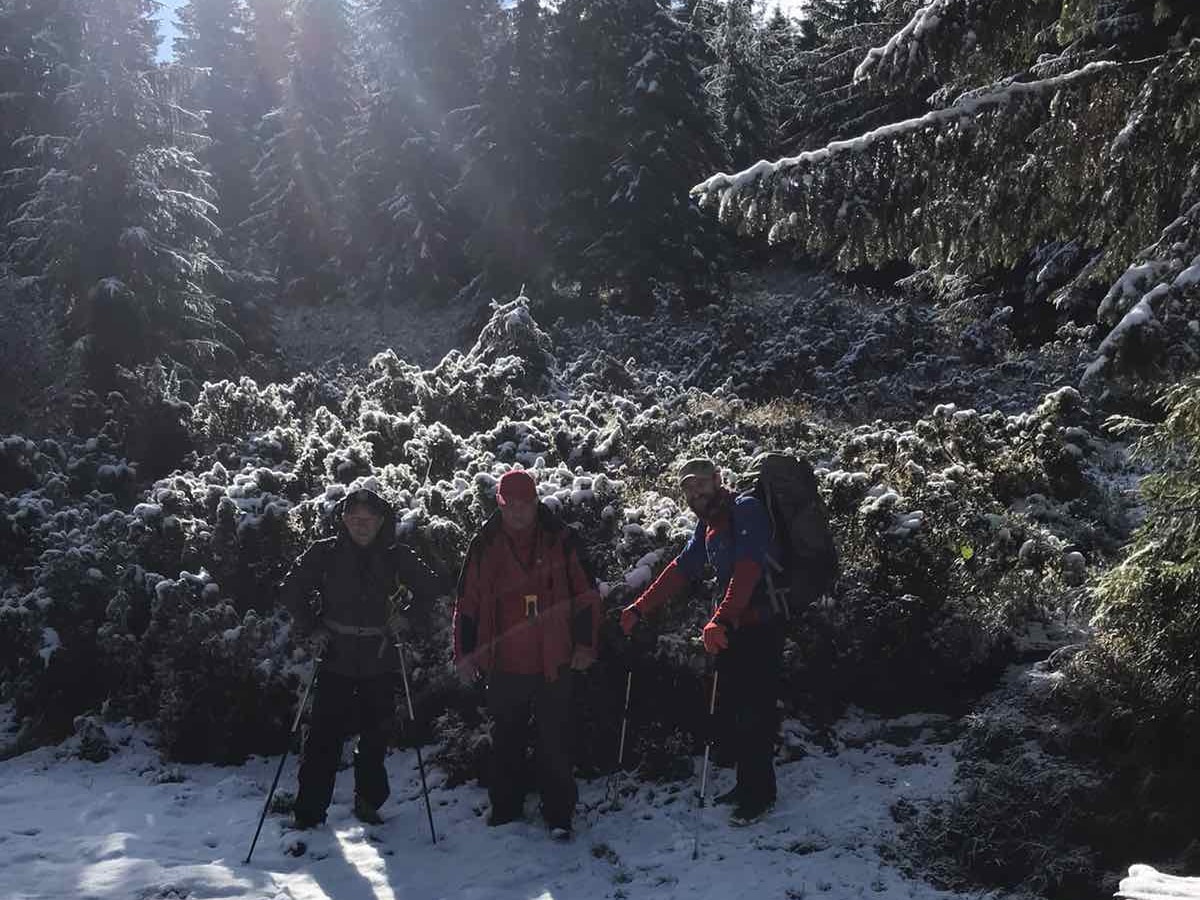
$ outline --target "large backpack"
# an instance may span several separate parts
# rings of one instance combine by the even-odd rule
[[[756,497],[767,511],[771,522],[772,536],[781,558],[768,561],[767,584],[772,606],[787,617],[793,612],[798,613],[819,598],[834,591],[840,570],[838,555],[830,527],[828,510],[818,491],[816,478],[810,465],[803,459],[779,453],[764,453],[754,459],[751,470],[739,481],[739,493]]]

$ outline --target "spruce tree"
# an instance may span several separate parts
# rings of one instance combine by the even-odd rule
[[[210,179],[191,152],[187,125],[194,119],[178,107],[178,80],[155,64],[157,3],[146,0],[91,0],[79,13],[83,25],[80,61],[54,100],[69,115],[68,130],[57,136],[28,134],[16,143],[45,173],[10,225],[9,259],[40,280],[50,299],[63,306],[67,330],[100,385],[110,384],[115,365],[132,365],[166,350],[193,363],[212,365],[238,340],[217,318],[217,301],[204,289],[209,243],[216,233]]]
[[[866,119],[901,113],[858,132],[767,166],[705,180],[694,192],[727,223],[848,269],[902,260],[924,268],[925,283],[963,282],[996,270],[1013,270],[1040,259],[1029,301],[1098,319],[1111,332],[1100,344],[1085,381],[1151,364],[1157,371],[1191,371],[1200,357],[1200,338],[1189,323],[1200,316],[1194,284],[1200,261],[1200,175],[1193,150],[1200,141],[1200,117],[1192,114],[1200,87],[1200,22],[1181,7],[1138,0],[1065,6],[1006,0],[985,4],[943,0],[921,6],[859,58],[852,78],[861,106],[875,111],[838,126],[862,128]],[[916,115],[908,111],[918,95],[928,98]]]
[[[765,25],[763,36],[762,68],[770,93],[772,114],[770,124],[772,131],[766,156],[771,159],[777,158],[785,153],[785,139],[789,125],[794,123],[802,97],[797,83],[802,69],[800,54],[812,51],[821,43],[811,18],[794,22],[777,4]]]
[[[270,262],[282,297],[303,303],[329,299],[338,289],[338,257],[344,238],[344,219],[340,206],[343,185],[340,147],[346,122],[357,99],[350,72],[348,7],[345,0],[300,0],[294,15],[287,74],[282,87],[282,105],[267,115],[271,136],[254,170],[256,193],[249,222]]]
[[[813,22],[818,36],[827,42],[832,41],[837,33],[845,29],[873,21],[879,11],[879,0],[808,0],[804,8],[807,18]]]
[[[353,235],[354,270],[362,290],[371,298],[449,298],[470,280],[463,252],[468,232],[464,211],[455,207],[452,193],[462,176],[445,120],[448,113],[468,107],[476,100],[478,63],[489,5],[476,0],[369,0],[361,9],[361,66],[368,96],[352,123],[347,143],[355,213]]]
[[[510,294],[525,286],[531,290],[546,281],[548,256],[536,231],[545,213],[547,163],[550,156],[544,109],[545,30],[539,0],[519,0],[512,28],[506,29],[487,61],[479,102],[453,118],[454,131],[460,136],[456,151],[462,166],[462,177],[455,189],[455,205],[469,214],[472,232],[466,246],[473,269],[479,273],[476,290],[489,297]]]
[[[248,33],[253,61],[254,74],[248,104],[258,119],[260,132],[262,117],[283,104],[283,90],[288,70],[288,50],[292,42],[291,3],[287,0],[246,0],[248,16]],[[265,142],[260,133],[260,144]]]
[[[646,312],[654,306],[656,286],[669,285],[680,288],[687,303],[706,303],[719,283],[726,249],[723,239],[688,200],[688,181],[698,172],[711,171],[723,162],[706,101],[698,59],[703,53],[702,38],[655,0],[627,4],[625,20],[632,38],[627,48],[628,67],[616,146],[618,153],[605,174],[603,230],[585,252],[585,261],[598,278],[619,289],[625,307]]]
[[[0,228],[14,216],[19,206],[30,196],[53,157],[52,152],[30,153],[34,141],[58,142],[69,129],[68,109],[56,100],[70,83],[71,73],[78,68],[81,51],[83,20],[80,0],[3,0],[0,4],[0,85],[5,86],[0,93]]]
[[[715,102],[721,125],[721,133],[733,165],[740,169],[766,156],[774,129],[771,124],[773,99],[766,77],[764,43],[754,16],[754,0],[728,0],[721,23],[714,36],[714,48],[718,61],[710,70],[708,89]]]
[[[623,132],[621,115],[628,71],[631,35],[623,17],[626,10],[622,0],[565,0],[557,8],[551,22],[550,49],[552,89],[548,92],[547,125],[552,141],[552,168],[556,182],[547,215],[547,231],[555,268],[568,282],[578,282],[586,293],[596,290],[604,283],[602,267],[588,264],[585,254],[604,231],[608,194],[605,182],[609,164],[619,152],[619,137]]]
[[[816,0],[806,7],[809,34],[816,37],[815,46],[798,53],[786,79],[788,94],[781,102],[794,113],[781,124],[781,149],[788,154],[823,145],[832,139],[861,133],[877,124],[913,110],[912,105],[902,108],[899,98],[881,103],[875,94],[856,82],[854,70],[872,47],[882,42],[904,22],[898,18],[912,5],[904,0],[893,0],[886,15],[875,0]]]
[[[174,42],[175,64],[196,70],[196,76],[186,97],[188,107],[204,112],[204,132],[208,140],[198,156],[212,174],[220,209],[217,221],[226,236],[221,243],[223,255],[237,254],[246,244],[236,233],[237,227],[248,217],[253,190],[251,171],[258,156],[254,133],[264,110],[252,105],[256,76],[249,12],[242,0],[190,0],[177,12],[179,35]]]

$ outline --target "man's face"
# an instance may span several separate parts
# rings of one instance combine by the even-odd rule
[[[511,531],[523,531],[533,526],[536,517],[538,501],[534,500],[515,499],[509,501],[500,507],[503,524]]]
[[[700,518],[708,519],[715,510],[720,484],[720,480],[718,474],[707,478],[699,476],[694,476],[687,479],[682,486],[683,495],[690,509]]]
[[[376,537],[383,523],[383,515],[367,504],[357,503],[347,507],[343,513],[342,519],[351,538],[358,546],[365,547],[371,544]]]

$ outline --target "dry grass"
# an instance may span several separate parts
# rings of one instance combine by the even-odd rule
[[[739,417],[742,422],[758,428],[774,430],[785,430],[793,426],[798,422],[810,422],[825,418],[808,404],[790,399],[776,398],[767,402],[750,408]]]

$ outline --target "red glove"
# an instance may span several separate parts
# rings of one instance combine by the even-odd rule
[[[620,626],[625,635],[629,637],[637,623],[641,618],[641,610],[637,601],[622,609],[620,616]]]
[[[728,647],[728,639],[725,626],[714,620],[708,623],[703,629],[702,636],[704,647],[707,653],[715,655]]]

